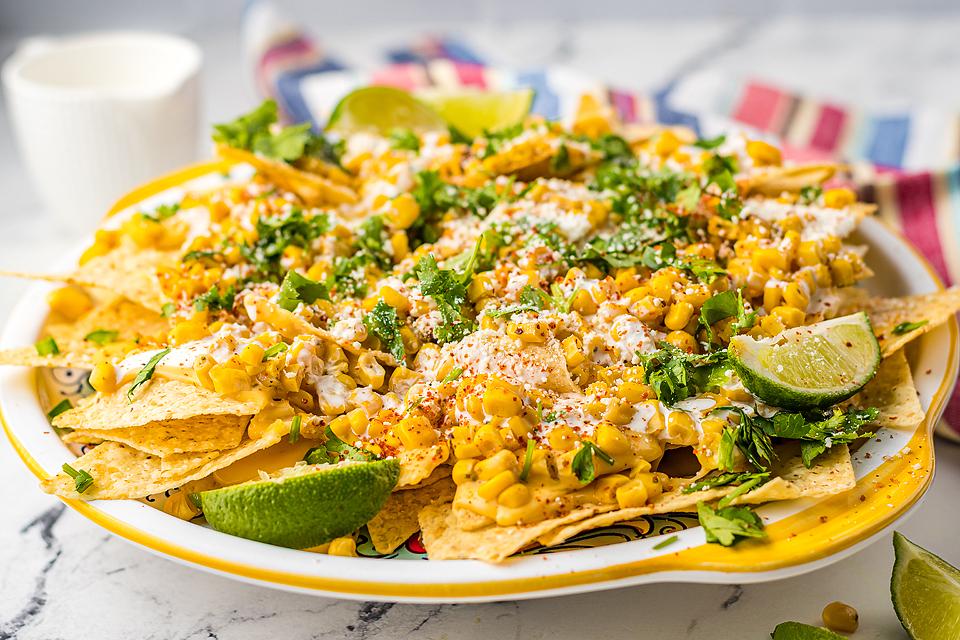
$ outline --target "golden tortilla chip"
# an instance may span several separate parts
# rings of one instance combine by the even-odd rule
[[[202,415],[188,419],[151,423],[138,427],[103,430],[91,429],[78,430],[65,434],[62,439],[69,443],[97,443],[105,441],[114,441],[126,444],[142,451],[163,457],[188,452],[220,451],[237,447],[241,442],[249,417],[222,415]]]
[[[559,393],[580,391],[571,379],[559,341],[552,339],[543,344],[525,343],[492,330],[481,330],[468,335],[449,351],[457,367],[461,368],[463,377],[471,377],[483,374],[491,374],[518,385],[532,384],[538,388]]]
[[[78,430],[99,429],[106,430],[143,426],[149,423],[189,419],[198,416],[250,416],[258,413],[260,407],[256,402],[239,400],[219,395],[212,391],[177,380],[156,378],[137,390],[131,403],[126,394],[129,384],[111,394],[97,393],[83,400],[77,407],[61,414],[54,419],[54,427]]]
[[[165,303],[172,302],[162,291],[157,274],[158,267],[176,267],[180,258],[179,251],[160,251],[148,248],[141,248],[130,242],[126,242],[104,255],[93,258],[80,267],[64,281],[72,284],[107,289],[140,304],[145,308],[160,311]]]
[[[835,175],[838,166],[830,164],[812,164],[808,165],[777,167],[754,171],[747,179],[746,190],[748,194],[756,193],[770,197],[776,197],[785,192],[798,192],[805,187],[820,185]]]
[[[58,341],[58,346],[61,350],[59,354],[43,356],[39,354],[34,346],[19,347],[0,350],[0,365],[23,366],[53,368],[57,367],[80,368],[89,368],[93,366],[95,354],[85,350],[78,351],[68,350],[70,345],[61,345]]]
[[[525,526],[493,526],[473,531],[465,531],[456,527],[451,504],[428,505],[421,510],[419,519],[422,538],[430,559],[476,559],[492,562],[501,562],[551,530],[589,518],[597,513],[614,509],[613,505],[592,505],[578,508],[564,516]]]
[[[87,471],[93,478],[93,484],[81,494],[76,493],[74,479],[62,472],[41,482],[41,486],[45,492],[67,498],[90,500],[101,499],[135,499],[162,492],[208,476],[214,472],[254,453],[279,442],[283,435],[281,431],[268,429],[260,438],[246,441],[234,449],[197,456],[186,454],[177,454],[164,459],[116,442],[105,442],[69,464],[75,469]]]
[[[946,322],[960,310],[960,286],[943,291],[897,298],[870,298],[864,301],[862,308],[868,313],[875,333],[881,345],[883,355],[886,356],[895,352],[911,341]],[[922,326],[898,336],[895,332],[896,327],[905,323],[918,323],[926,321]]]
[[[128,342],[143,342],[144,338],[152,342],[165,339],[170,328],[170,320],[159,313],[124,298],[115,297],[98,305],[75,322],[50,323],[45,329],[60,345],[73,343],[80,344],[109,353],[111,347]],[[86,336],[97,330],[117,331],[116,339],[101,346],[85,340]]]
[[[421,510],[428,505],[451,502],[457,487],[451,479],[447,477],[431,484],[414,489],[393,492],[382,509],[366,524],[374,547],[379,553],[386,554],[391,553],[420,529],[418,517]]]
[[[316,173],[305,171],[283,162],[271,160],[249,152],[224,145],[216,145],[216,152],[224,159],[246,163],[252,166],[280,188],[293,192],[308,206],[318,206],[328,204],[354,204],[359,199],[355,191],[344,184],[336,182]]]
[[[834,446],[816,460],[817,464],[808,470],[804,465],[795,444],[777,448],[780,461],[773,469],[774,477],[770,481],[751,491],[732,500],[731,504],[753,504],[804,497],[817,497],[839,493],[855,487],[855,479],[848,447],[844,445]],[[665,493],[648,506],[619,509],[551,530],[538,538],[538,542],[544,546],[555,546],[584,531],[631,520],[642,516],[683,511],[694,511],[698,502],[712,502],[726,496],[737,488],[732,486],[711,489],[685,494],[681,490]]]
[[[438,482],[450,477],[452,474],[452,466],[444,465],[434,469],[430,476],[418,483],[401,487],[395,487],[397,491],[415,490],[420,489]]]
[[[850,403],[861,408],[876,407],[880,412],[873,424],[883,427],[913,429],[923,421],[925,413],[920,403],[918,393],[914,383],[910,367],[902,349],[882,360],[874,378],[855,396],[851,399]]]
[[[447,442],[441,442],[428,448],[408,450],[401,451],[397,456],[401,469],[396,488],[415,485],[430,477],[435,469],[449,459],[450,447]]]

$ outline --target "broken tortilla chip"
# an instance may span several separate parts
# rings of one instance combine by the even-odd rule
[[[413,489],[398,491],[391,494],[384,506],[367,524],[372,543],[378,553],[386,554],[391,553],[420,529],[419,520],[419,513],[425,507],[432,504],[446,503],[451,502],[457,487],[450,478],[446,477],[430,484]]]
[[[397,454],[401,469],[399,478],[396,486],[399,488],[418,484],[430,477],[435,469],[449,459],[450,447],[448,442],[442,442],[427,448],[403,450]]]
[[[54,427],[81,430],[97,429],[106,430],[143,426],[149,423],[189,419],[198,416],[252,416],[261,409],[257,402],[239,400],[221,395],[207,389],[177,380],[157,378],[138,390],[132,403],[125,394],[130,384],[110,394],[97,393],[85,399],[76,407],[57,416],[54,420]]]
[[[867,312],[876,335],[881,345],[883,355],[886,356],[895,352],[913,340],[946,322],[960,310],[960,287],[954,287],[944,291],[896,298],[869,298],[863,302],[861,309]],[[910,331],[906,330],[911,323],[920,325]]]
[[[903,351],[899,350],[882,361],[874,378],[855,396],[851,399],[850,403],[861,408],[876,407],[880,413],[872,424],[884,427],[911,429],[916,427],[923,421],[925,414],[921,405],[909,365]]]
[[[149,495],[162,492],[208,476],[212,473],[254,453],[279,442],[284,435],[276,430],[268,429],[260,438],[246,441],[234,449],[202,455],[178,454],[165,458],[137,450],[127,445],[115,442],[105,442],[69,464],[75,469],[87,471],[93,477],[93,484],[80,495],[76,492],[74,479],[63,472],[40,482],[44,491],[61,497],[86,500],[143,498]]]
[[[141,451],[164,457],[180,453],[228,450],[240,445],[249,417],[222,415],[201,415],[188,419],[149,423],[143,426],[104,430],[90,429],[75,430],[62,436],[65,443],[99,443],[105,441],[116,441],[133,447]]]
[[[798,192],[805,187],[820,185],[832,177],[837,172],[837,166],[832,164],[810,164],[806,165],[778,167],[755,171],[748,176],[746,187],[747,193],[756,193],[775,198],[785,192]]]

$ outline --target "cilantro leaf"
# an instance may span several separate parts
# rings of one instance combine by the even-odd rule
[[[715,543],[725,546],[731,546],[741,539],[750,538],[765,538],[766,534],[762,521],[750,508],[741,506],[736,507],[730,506],[715,510],[705,503],[701,502],[697,504],[698,517],[705,534],[708,543]]]
[[[601,448],[591,441],[583,441],[579,450],[572,460],[571,469],[579,480],[581,484],[589,484],[595,477],[595,467],[593,459],[594,455],[609,465],[613,465],[615,461],[613,457],[606,453]]]
[[[286,247],[294,246],[307,250],[314,240],[326,233],[331,226],[327,214],[319,214],[308,217],[299,209],[295,209],[284,215],[261,216],[256,220],[255,228],[258,237],[254,242],[245,244],[240,247],[241,254],[247,259],[256,270],[259,277],[279,282],[284,274],[280,266],[280,261]]]
[[[44,356],[57,355],[61,352],[53,337],[49,336],[35,343],[35,348],[39,356]]]
[[[893,335],[904,335],[922,327],[928,324],[928,319],[916,322],[904,322],[896,325],[892,331]]]
[[[823,191],[822,187],[818,186],[806,186],[801,188],[799,194],[799,203],[802,204],[809,205],[815,203],[818,198],[822,195]]]
[[[635,159],[635,155],[632,150],[629,144],[623,137],[610,133],[605,133],[597,138],[587,140],[592,149],[598,151],[602,154],[604,162],[614,162],[621,163]]]
[[[529,312],[534,312],[542,310],[548,305],[552,304],[553,300],[547,294],[537,287],[530,285],[525,285],[518,296],[519,301],[518,304],[512,305],[499,309],[485,311],[486,315],[493,317],[498,317],[511,316],[518,313]]]
[[[283,342],[279,342],[271,346],[266,349],[262,358],[262,361],[266,362],[265,361],[284,352],[288,350],[288,345]]]
[[[312,448],[306,452],[304,459],[308,464],[333,464],[345,460],[360,462],[368,462],[380,459],[373,452],[352,446],[338,438],[328,425],[325,431],[326,440],[323,446]]]
[[[71,401],[68,399],[63,399],[56,405],[47,412],[47,416],[51,420],[57,416],[73,408]]]
[[[700,323],[705,329],[709,341],[714,342],[712,327],[715,323],[733,316],[737,320],[731,324],[731,333],[735,334],[744,329],[752,327],[756,320],[756,312],[746,312],[741,290],[720,292],[707,300],[701,308]]]
[[[134,379],[132,384],[127,393],[128,400],[132,402],[134,393],[137,389],[151,379],[159,362],[167,355],[171,352],[171,348],[166,348],[153,355],[139,372]]]
[[[714,261],[698,256],[679,256],[676,248],[671,242],[663,242],[655,246],[649,246],[644,249],[641,260],[642,264],[655,271],[659,269],[672,266],[678,269],[687,271],[699,280],[708,284],[713,282],[718,277],[727,273],[724,269]]]
[[[116,340],[118,336],[118,331],[114,330],[97,329],[87,334],[84,338],[85,341],[89,341],[102,346]]]
[[[252,111],[239,117],[233,121],[214,125],[213,141],[236,148],[253,152],[272,159],[288,162],[292,162],[304,156],[310,146],[316,146],[310,123],[304,123],[283,128],[274,132],[270,127],[277,122],[277,103],[272,100],[267,100]]]
[[[555,153],[550,159],[550,169],[552,173],[559,174],[565,173],[571,169],[571,163],[569,150],[566,144],[561,143]]]
[[[231,285],[225,290],[221,292],[217,285],[212,285],[210,289],[205,293],[200,295],[194,299],[193,305],[196,310],[201,311],[207,310],[212,312],[221,311],[228,311],[232,310],[236,296],[235,286]]]
[[[714,150],[725,142],[726,137],[723,133],[713,138],[705,139],[702,138],[697,140],[692,145],[707,150]]]
[[[173,302],[169,302],[162,305],[161,310],[161,317],[167,318],[172,316],[176,311],[176,306]]]
[[[381,299],[376,304],[370,312],[363,317],[363,322],[369,333],[378,338],[384,346],[386,350],[394,356],[398,362],[404,362],[405,350],[400,330],[403,325],[400,320],[396,310]]]
[[[142,212],[138,213],[140,217],[147,220],[158,223],[171,217],[179,211],[180,207],[180,203],[175,203],[173,204],[162,204],[156,207],[152,213]]]
[[[77,493],[83,493],[94,483],[94,479],[90,473],[83,469],[77,470],[65,462],[62,466],[62,470],[75,481],[75,489]]]
[[[733,433],[734,443],[751,465],[760,470],[767,470],[776,457],[769,435],[765,429],[765,420],[759,416],[752,416],[746,413],[742,408],[733,406],[716,407],[713,411],[730,411],[739,415],[740,421]]]
[[[474,331],[475,323],[463,311],[466,295],[467,282],[463,281],[453,270],[439,268],[433,255],[427,254],[417,262],[413,270],[413,276],[417,278],[421,292],[431,297],[437,305],[443,321],[441,325],[434,330],[434,336],[440,344],[457,341]]]
[[[480,155],[481,159],[485,159],[498,153],[504,147],[506,143],[522,134],[524,129],[522,121],[517,123],[494,131],[484,130],[483,137],[486,142],[486,146]]]
[[[318,299],[330,300],[328,287],[323,283],[314,281],[291,269],[285,276],[278,293],[278,305],[288,311],[294,311],[300,303],[311,304]]]
[[[390,133],[390,140],[392,149],[407,150],[415,152],[419,152],[421,144],[419,138],[415,132],[409,129],[397,128]]]
[[[734,485],[739,485],[756,480],[764,481],[769,478],[771,472],[760,472],[758,473],[746,472],[741,473],[731,472],[716,474],[693,483],[683,488],[682,493],[687,494],[699,491],[703,491],[723,486]]]
[[[705,355],[689,354],[668,343],[662,342],[658,351],[650,354],[639,354],[640,363],[644,370],[644,382],[652,387],[658,399],[668,405],[672,405],[699,392],[707,390],[713,386],[716,371],[729,369],[725,351],[719,351]]]

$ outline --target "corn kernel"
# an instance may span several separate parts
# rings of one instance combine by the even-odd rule
[[[571,302],[572,309],[585,316],[596,313],[598,306],[588,291],[581,289],[576,292]]]
[[[420,213],[419,205],[410,193],[404,193],[394,198],[390,211],[386,215],[387,219],[392,226],[397,229],[408,229],[417,219]]]
[[[641,507],[647,504],[648,500],[648,494],[646,486],[643,482],[637,479],[632,479],[616,488],[615,493],[616,500],[621,508]]]
[[[786,256],[775,248],[765,248],[761,249],[757,249],[751,256],[752,263],[755,269],[762,271],[768,271],[774,268],[785,270],[788,268]]]
[[[641,383],[627,380],[621,383],[617,391],[618,396],[630,403],[638,403],[650,397],[650,388]]]
[[[594,493],[598,501],[602,504],[612,504],[617,502],[617,498],[616,494],[618,489],[629,482],[629,478],[620,474],[612,474],[600,478],[596,480],[594,488]]]
[[[498,504],[508,508],[520,508],[529,502],[531,497],[530,491],[526,485],[522,483],[516,483],[502,491],[497,498]]]
[[[238,359],[244,364],[250,366],[258,366],[262,363],[265,350],[261,345],[256,342],[251,342],[245,345],[238,355]]]
[[[513,453],[505,449],[499,451],[494,455],[476,464],[474,468],[475,473],[478,479],[482,481],[488,480],[496,476],[504,470],[516,470],[517,464],[517,459]]]
[[[238,369],[221,364],[217,364],[210,368],[209,374],[214,386],[214,390],[221,395],[234,395],[248,389],[250,385],[250,377],[244,372]]]
[[[836,188],[825,191],[823,195],[825,207],[837,209],[846,207],[855,203],[857,199],[856,195],[852,190],[845,188]]]
[[[366,432],[366,429],[369,421],[366,412],[361,408],[356,408],[346,413],[344,416],[350,424],[351,430],[355,435],[360,435]]]
[[[765,286],[763,294],[763,307],[769,312],[779,305],[782,297],[782,290],[776,286]]]
[[[333,556],[356,557],[357,555],[355,540],[351,536],[336,538],[329,543],[328,554]]]
[[[563,350],[566,363],[569,368],[574,368],[580,365],[586,360],[586,356],[583,352],[582,342],[577,336],[571,335],[561,341],[561,346]]]
[[[777,166],[782,163],[782,159],[780,150],[772,145],[760,140],[749,140],[746,145],[746,152],[754,161],[758,166]]]
[[[475,275],[468,286],[467,293],[468,300],[472,303],[476,303],[480,300],[492,295],[494,291],[494,282],[490,275],[484,272]]]
[[[669,130],[664,130],[658,137],[655,143],[654,148],[655,153],[662,157],[667,157],[674,153],[679,147],[681,143],[675,134]]]
[[[521,398],[514,392],[502,386],[492,384],[487,386],[484,392],[482,401],[484,410],[486,414],[499,417],[509,417],[519,415],[523,407]]]
[[[565,425],[561,425],[550,430],[547,435],[547,439],[552,449],[559,451],[569,451],[573,449],[575,445],[579,440],[575,431],[571,428]]]
[[[786,306],[777,306],[770,314],[774,316],[780,319],[780,320],[786,328],[791,328],[803,325],[806,317],[805,312],[797,308]]]
[[[454,465],[452,472],[452,478],[456,485],[460,485],[476,479],[475,468],[477,463],[475,459],[459,459]]]
[[[192,320],[187,320],[176,324],[171,332],[170,337],[172,342],[177,345],[205,338],[208,334],[207,328],[205,324]]]
[[[497,428],[490,424],[486,424],[481,426],[476,430],[473,441],[481,454],[488,457],[503,449],[505,445],[504,441]]]
[[[611,400],[604,414],[604,418],[611,423],[618,425],[624,425],[630,422],[633,417],[636,409],[628,403],[617,398]]]
[[[804,290],[796,283],[790,283],[783,289],[783,298],[786,305],[800,310],[805,311],[809,303],[810,299]]]
[[[672,411],[668,416],[666,423],[666,432],[668,441],[674,444],[691,445],[696,443],[697,437],[693,420],[688,414],[682,411]]]
[[[694,310],[694,306],[687,302],[675,302],[669,309],[665,317],[664,322],[665,326],[672,330],[679,330],[685,327],[692,317]]]
[[[481,497],[487,500],[494,500],[504,491],[509,487],[517,482],[516,474],[510,470],[504,470],[491,479],[485,482],[478,487],[477,492]]]
[[[410,309],[410,300],[392,287],[385,285],[379,291],[380,296],[385,303],[402,313],[407,313]]]
[[[89,384],[96,390],[102,393],[109,393],[116,390],[118,384],[116,371],[113,365],[108,362],[98,362],[93,368],[89,377]]]
[[[429,420],[423,416],[410,416],[402,419],[393,429],[400,439],[404,447],[408,449],[423,448],[431,446],[437,442],[437,434]]]
[[[390,236],[390,243],[394,260],[394,261],[399,262],[406,258],[409,254],[409,239],[406,233],[402,231],[398,231]]]
[[[677,330],[667,334],[666,339],[667,342],[680,349],[689,353],[695,353],[698,351],[698,347],[695,337],[685,331]]]
[[[47,297],[48,304],[53,311],[61,315],[66,319],[73,322],[93,308],[93,302],[87,293],[81,288],[74,286],[67,286],[55,290],[49,293]]]
[[[855,281],[852,262],[846,257],[839,257],[830,262],[830,270],[833,282],[837,287],[851,286]]]
[[[618,428],[610,424],[600,423],[597,428],[595,434],[597,445],[604,451],[612,456],[622,455],[631,451],[631,446],[629,441]]]
[[[479,447],[473,443],[462,443],[464,444],[455,445],[454,450],[454,454],[457,458],[462,460],[466,459],[479,457],[483,454]]]

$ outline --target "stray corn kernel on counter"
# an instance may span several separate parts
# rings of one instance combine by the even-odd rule
[[[778,148],[738,133],[703,140],[682,128],[624,126],[586,96],[573,122],[563,125],[531,116],[482,128],[472,137],[405,93],[373,123],[339,106],[324,136],[303,125],[280,127],[272,101],[214,130],[215,149],[236,168],[209,188],[187,190],[176,200],[106,218],[74,272],[49,296],[50,318],[38,343],[0,352],[2,364],[87,369],[92,392],[75,406],[67,399],[50,410],[51,423],[80,456],[41,484],[48,493],[80,499],[140,499],[167,492],[166,513],[260,542],[339,555],[356,555],[355,533],[365,526],[378,552],[389,553],[419,531],[430,559],[475,558],[497,563],[532,545],[554,546],[585,530],[662,512],[696,512],[709,543],[763,542],[765,527],[750,505],[844,492],[855,485],[849,450],[881,425],[917,426],[922,419],[903,345],[947,320],[960,306],[959,291],[897,299],[873,298],[855,285],[870,276],[868,248],[850,240],[860,221],[874,211],[840,183],[837,166],[783,164]]]

